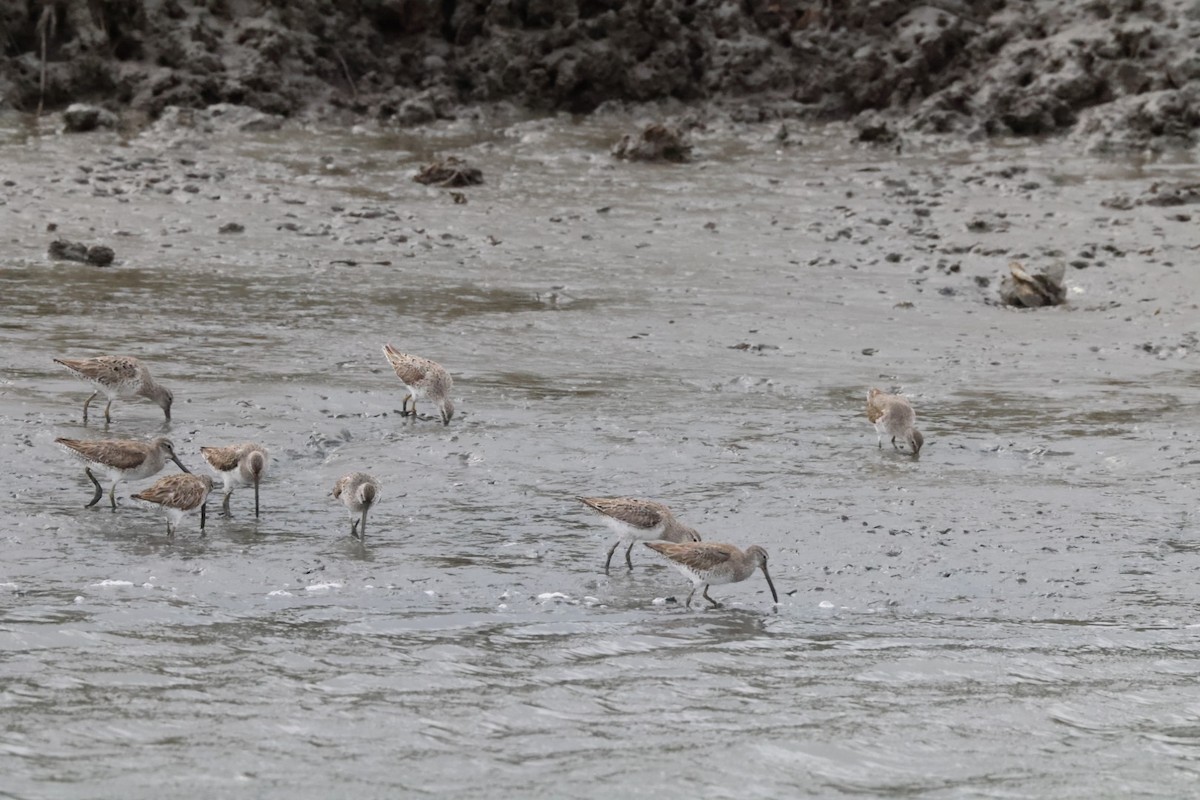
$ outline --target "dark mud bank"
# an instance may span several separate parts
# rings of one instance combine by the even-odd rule
[[[611,0],[472,2],[417,0],[296,0],[285,3],[252,3],[235,0],[115,0],[111,2],[0,0],[4,49],[0,69],[0,104],[32,112],[43,98],[48,109],[82,101],[157,116],[168,106],[201,107],[224,102],[277,114],[327,116],[345,111],[410,125],[456,115],[464,104],[505,101],[534,109],[588,112],[607,102],[714,101],[741,117],[865,118],[877,132],[881,113],[894,128],[981,136],[1072,131],[1095,150],[1197,145],[1200,135],[1200,0],[982,0],[978,2],[891,0],[746,0],[742,2],[662,0],[628,3]]]

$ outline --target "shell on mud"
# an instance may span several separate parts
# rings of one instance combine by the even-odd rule
[[[666,161],[676,163],[685,163],[691,161],[692,146],[682,129],[669,125],[657,123],[646,126],[638,135],[625,134],[613,149],[612,154],[617,158],[642,161]]]
[[[425,166],[413,177],[414,181],[427,185],[435,185],[445,187],[462,187],[482,184],[484,180],[481,170],[454,156],[445,159]]]
[[[1037,274],[1030,274],[1019,262],[1009,262],[1010,274],[1002,279],[999,289],[1001,299],[1004,304],[1028,308],[1033,308],[1064,303],[1066,296],[1066,290],[1063,280],[1066,266],[1060,262],[1049,266]]]

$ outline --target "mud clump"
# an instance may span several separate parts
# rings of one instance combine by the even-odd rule
[[[117,121],[116,115],[109,111],[100,107],[86,104],[73,103],[63,113],[64,128],[66,132],[73,133],[89,132],[101,128],[110,129],[116,127]]]
[[[1155,182],[1140,196],[1135,198],[1125,194],[1121,194],[1101,200],[1100,206],[1122,211],[1129,210],[1137,206],[1172,207],[1200,203],[1200,182]]]
[[[679,127],[657,123],[648,125],[639,134],[625,134],[612,150],[613,157],[634,161],[663,161],[675,163],[686,163],[691,161],[693,148],[685,133]]]
[[[53,258],[61,260],[68,260],[91,264],[102,267],[110,265],[114,261],[115,253],[112,248],[102,245],[88,245],[63,239],[52,241],[48,249],[48,255]]]
[[[1063,281],[1065,266],[1059,263],[1050,266],[1038,273],[1030,275],[1020,263],[1010,262],[1010,274],[1002,279],[999,291],[1002,303],[1006,305],[1028,308],[1059,305],[1065,301],[1066,289]]]
[[[419,183],[444,187],[463,187],[484,184],[483,174],[481,170],[456,157],[452,156],[445,159],[425,166],[412,179]]]

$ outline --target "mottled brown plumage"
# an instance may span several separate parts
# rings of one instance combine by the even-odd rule
[[[778,603],[778,596],[767,568],[768,557],[766,551],[756,545],[743,551],[731,544],[706,542],[690,543],[646,542],[646,546],[666,557],[674,567],[693,582],[693,588],[685,603],[689,608],[696,589],[704,585],[702,596],[716,608],[721,605],[708,595],[708,586],[739,582],[749,578],[756,569],[761,569],[768,583],[774,602]]]
[[[175,474],[161,478],[150,487],[142,492],[131,494],[132,498],[160,506],[167,514],[167,536],[173,536],[179,522],[185,514],[201,509],[200,529],[203,533],[205,522],[204,507],[208,496],[213,488],[213,479],[208,475]]]
[[[102,356],[88,359],[53,359],[58,363],[68,368],[78,377],[96,387],[93,394],[84,402],[83,419],[87,421],[89,404],[101,391],[109,398],[105,408],[105,422],[111,422],[110,409],[112,401],[117,398],[128,399],[145,398],[153,401],[163,409],[166,419],[170,420],[173,397],[171,392],[154,381],[145,365],[136,358],[123,356]]]
[[[632,570],[631,549],[637,541],[661,540],[669,542],[698,542],[702,539],[696,530],[679,522],[665,504],[650,500],[624,497],[577,497],[579,501],[603,515],[605,521],[619,536],[607,554],[605,569],[608,573],[613,553],[622,542],[627,542],[626,559],[628,567]]]
[[[418,398],[430,400],[438,406],[443,424],[448,425],[455,412],[454,405],[449,395],[453,384],[451,376],[440,364],[425,358],[401,352],[389,344],[384,344],[383,351],[396,374],[408,392],[402,403],[402,416],[412,416],[419,419],[416,409],[416,402]],[[408,403],[411,398],[412,410],[408,411]]]
[[[93,507],[103,495],[102,487],[90,470],[94,468],[104,472],[113,483],[110,493],[111,508],[116,509],[115,490],[120,482],[128,480],[138,480],[152,476],[162,469],[168,459],[176,463],[185,474],[189,471],[178,459],[171,441],[164,437],[158,437],[148,442],[116,439],[95,440],[55,439],[56,443],[86,464],[85,473],[94,485],[96,491],[92,501],[85,507]]]
[[[380,485],[375,478],[365,472],[354,472],[345,475],[338,479],[331,495],[342,502],[350,512],[351,526],[351,536],[365,542],[365,531],[367,512],[377,500],[380,492]],[[359,514],[359,519],[354,518]]]
[[[217,447],[201,447],[201,454],[212,470],[222,477],[224,485],[224,495],[221,512],[226,516],[231,516],[229,505],[232,492],[236,488],[253,485],[255,493],[255,515],[259,517],[259,486],[268,466],[268,453],[262,446],[254,443],[245,443],[237,445]]]
[[[871,388],[868,393],[867,406],[868,420],[873,423],[878,435],[878,446],[882,447],[882,440],[885,435],[890,437],[892,445],[899,449],[895,438],[900,437],[909,444],[912,455],[917,456],[923,444],[923,436],[915,427],[916,417],[915,412],[908,400],[900,395],[886,393],[876,388]]]

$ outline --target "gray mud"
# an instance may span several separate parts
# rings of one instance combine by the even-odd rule
[[[368,129],[204,133],[166,126],[134,137],[46,135],[11,117],[0,131],[4,380],[0,389],[0,459],[9,465],[0,499],[3,794],[10,797],[161,797],[165,787],[212,796],[703,797],[1170,797],[1193,793],[1199,735],[1197,456],[1200,208],[1146,201],[1198,180],[1198,165],[1181,157],[1100,161],[1058,141],[1004,147],[851,145],[852,129],[793,127],[782,145],[774,125],[696,131],[694,165],[616,162],[608,149],[643,120],[603,117],[442,124],[410,135]],[[52,357],[136,353],[176,395],[170,433],[185,464],[200,471],[199,446],[257,440],[273,453],[259,521],[244,490],[200,538],[193,517],[168,541],[160,515],[124,497],[119,511],[83,509],[92,489],[80,469],[53,446],[55,436],[147,436],[165,429],[156,406],[117,401],[110,428],[79,421],[87,389],[51,362]],[[601,572],[609,531],[572,498],[579,494],[631,494],[663,499],[709,539],[766,547],[782,603],[773,609],[762,578],[713,589],[724,610],[681,609],[688,584],[639,547],[633,571]],[[401,420],[398,384],[379,349],[385,341],[438,360],[454,373],[459,414],[449,427]],[[919,461],[878,446],[863,406],[868,386],[903,389],[913,400],[927,441]],[[1034,268],[1066,260],[1067,304],[1022,312],[996,303],[998,282],[1014,259]],[[375,473],[384,487],[363,548],[349,539],[346,511],[328,496],[337,476],[357,468]],[[485,183],[452,191],[413,182],[420,167],[450,154],[480,167]],[[59,237],[113,247],[117,261],[107,268],[48,258],[47,245]]]

